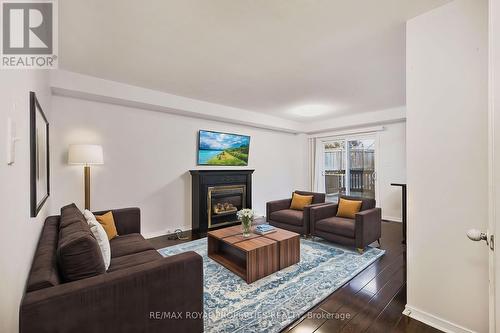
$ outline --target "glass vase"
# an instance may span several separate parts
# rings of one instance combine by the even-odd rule
[[[241,221],[242,225],[243,237],[248,237],[251,235],[251,231],[252,219],[248,218],[242,218]]]

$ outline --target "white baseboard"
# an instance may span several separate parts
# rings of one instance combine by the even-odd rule
[[[383,216],[382,216],[382,220],[384,220],[392,222],[397,222],[402,223],[402,218],[400,217]]]
[[[173,234],[176,229],[180,229],[183,231],[190,230],[192,226],[188,226],[184,225],[182,226],[175,226],[169,227],[166,229],[158,231],[145,233],[142,233],[143,237],[147,239],[162,236],[169,234]]]
[[[443,319],[408,305],[406,305],[403,314],[428,325],[447,333],[473,333],[475,332],[459,325],[455,324]]]

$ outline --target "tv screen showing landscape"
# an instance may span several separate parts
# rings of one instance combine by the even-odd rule
[[[199,133],[198,160],[198,165],[241,166],[248,166],[248,160],[250,137],[248,136],[200,130]]]

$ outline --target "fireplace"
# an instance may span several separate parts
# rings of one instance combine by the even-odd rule
[[[192,229],[196,232],[205,232],[210,229],[237,224],[237,211],[246,208],[251,208],[251,179],[253,170],[191,170],[192,182]]]
[[[227,185],[223,186],[213,186],[208,188],[207,203],[208,210],[207,214],[208,222],[208,229],[215,227],[226,225],[237,222],[236,212],[246,207],[246,185]]]

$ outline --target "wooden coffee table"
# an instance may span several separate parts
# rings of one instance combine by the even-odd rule
[[[252,233],[249,237],[242,237],[242,228],[238,225],[208,232],[207,236],[208,242],[208,256],[222,265],[249,283],[253,282],[300,261],[300,234],[277,228],[277,231],[266,235],[260,235]]]

